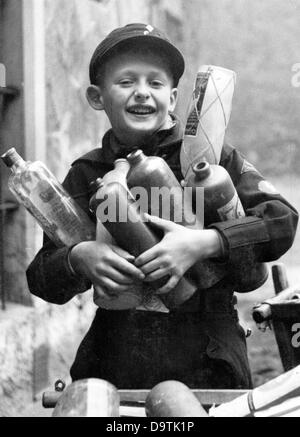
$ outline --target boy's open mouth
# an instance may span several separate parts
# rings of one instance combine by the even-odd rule
[[[134,105],[129,107],[128,106],[127,110],[130,114],[139,115],[146,115],[156,113],[155,108],[149,105]]]

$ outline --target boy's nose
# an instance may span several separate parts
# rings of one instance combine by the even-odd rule
[[[149,91],[146,86],[141,86],[135,90],[134,95],[135,99],[141,101],[139,100],[144,100],[148,99],[150,95]]]

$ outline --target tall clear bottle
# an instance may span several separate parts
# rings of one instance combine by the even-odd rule
[[[27,209],[38,222],[44,231],[57,247],[69,246],[84,241],[95,239],[95,225],[88,216],[67,192],[43,163],[39,161],[32,162],[24,160],[17,152],[15,148],[11,148],[1,157],[4,163],[11,169],[12,173],[9,179],[8,184],[10,190],[21,204]]]

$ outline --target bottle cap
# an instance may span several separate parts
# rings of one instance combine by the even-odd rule
[[[128,171],[130,167],[130,165],[127,159],[125,158],[120,158],[114,161],[114,168],[117,169],[123,169]]]
[[[211,171],[210,165],[208,162],[204,161],[201,161],[194,165],[192,169],[194,173],[197,180],[201,180],[206,178],[206,177],[210,175]]]
[[[114,164],[118,163],[127,162],[127,159],[125,158],[118,158],[120,159],[116,159],[114,162]]]
[[[101,187],[103,183],[103,179],[99,177],[100,178],[98,178],[90,183],[89,186],[89,191],[93,193],[94,193]]]
[[[15,148],[10,148],[6,153],[1,156],[1,158],[3,161],[7,166],[8,167],[12,167],[18,161],[23,158],[17,153],[17,152]]]
[[[127,155],[127,160],[131,163],[129,164],[134,164],[141,161],[144,156],[143,150],[139,149],[137,150],[136,150]]]

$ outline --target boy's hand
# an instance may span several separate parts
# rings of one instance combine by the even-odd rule
[[[129,290],[134,282],[143,280],[146,276],[133,263],[135,258],[127,252],[118,247],[104,243],[99,244],[97,241],[89,241],[80,243],[73,247],[70,254],[70,261],[72,266],[76,272],[86,277],[95,285],[99,285],[98,290],[104,289],[102,297],[110,298],[115,295]]]
[[[154,281],[167,275],[171,276],[164,286],[157,290],[158,294],[169,292],[175,287],[180,279],[190,267],[198,261],[220,255],[222,247],[216,230],[199,230],[191,229],[167,220],[144,214],[151,224],[163,230],[165,234],[162,240],[153,247],[142,254],[136,259],[134,264],[141,269],[146,276],[145,281],[150,282]]]

